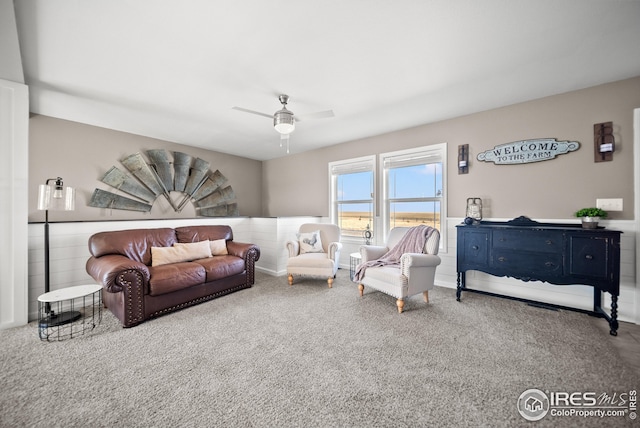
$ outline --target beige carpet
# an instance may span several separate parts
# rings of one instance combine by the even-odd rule
[[[39,341],[36,324],[0,332],[0,427],[358,427],[487,426],[639,426],[627,419],[544,418],[541,422],[528,423],[519,414],[515,403],[524,390],[621,393],[640,388],[639,376],[621,363],[604,332],[593,325],[606,321],[570,311],[551,311],[504,299],[467,293],[459,304],[452,289],[437,288],[430,293],[431,304],[425,304],[419,295],[409,300],[402,315],[397,314],[394,298],[368,289],[362,299],[343,269],[330,290],[324,280],[298,279],[291,288],[286,279],[258,273],[254,287],[123,330],[109,311],[104,311],[102,324],[90,334],[61,342],[48,343]]]

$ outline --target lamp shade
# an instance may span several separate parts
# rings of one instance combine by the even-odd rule
[[[274,129],[281,134],[289,134],[294,131],[295,127],[293,113],[285,108],[283,108],[275,113],[274,118]]]
[[[39,186],[37,210],[62,210],[69,211],[75,209],[75,190],[74,188],[62,185],[61,179],[59,182],[57,180],[55,185],[44,184]]]

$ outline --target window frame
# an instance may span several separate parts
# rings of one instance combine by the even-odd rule
[[[440,205],[440,236],[439,251],[446,254],[447,229],[447,143],[441,143],[432,145],[390,152],[379,154],[379,175],[382,180],[381,185],[382,189],[381,194],[382,199],[381,203],[382,219],[380,226],[382,230],[382,236],[388,236],[390,229],[390,203],[399,200],[405,200],[408,202],[438,200],[436,197],[422,198],[390,198],[389,194],[390,187],[388,170],[391,168],[386,165],[395,159],[396,162],[404,160],[409,163],[407,166],[412,164],[417,165],[423,164],[419,162],[419,158],[438,158],[438,162],[442,163],[442,193],[439,199]],[[425,164],[436,162],[425,162]]]
[[[369,155],[360,157],[329,162],[328,165],[328,172],[330,193],[329,204],[330,222],[339,226],[338,215],[338,206],[346,201],[338,202],[337,197],[338,193],[337,182],[337,175],[368,171],[372,172],[372,195],[371,199],[372,209],[372,214],[371,226],[372,230],[376,231],[377,199],[377,178],[376,155]],[[363,238],[352,236],[343,236],[341,230],[341,242],[356,242],[361,243]],[[364,200],[350,200],[346,203],[360,203],[365,202]],[[336,170],[340,171],[338,174]]]

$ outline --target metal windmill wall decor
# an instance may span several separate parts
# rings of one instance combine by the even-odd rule
[[[160,149],[146,150],[149,162],[139,153],[132,154],[120,161],[126,169],[126,172],[113,165],[100,180],[116,190],[127,194],[127,196],[96,188],[88,205],[92,207],[149,212],[156,198],[160,196],[165,197],[175,212],[180,212],[190,200],[195,206],[197,215],[208,217],[226,217],[239,215],[234,191],[230,186],[226,186],[227,178],[219,171],[211,172],[209,162],[182,152],[173,152],[173,163],[166,150]],[[177,200],[173,200],[170,191],[183,193]]]

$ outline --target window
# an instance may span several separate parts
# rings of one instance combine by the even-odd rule
[[[375,156],[365,157],[329,163],[329,171],[331,195],[331,221],[340,227],[342,237],[362,238],[367,227],[373,232],[375,213]]]
[[[437,228],[443,237],[445,231],[442,225],[442,220],[446,219],[445,186],[446,144],[440,144],[420,148],[389,153],[381,154],[381,164],[383,180],[383,191],[384,197],[383,212],[384,236],[392,228],[401,226],[412,227],[420,224],[424,224]],[[441,239],[441,246],[445,240]]]

